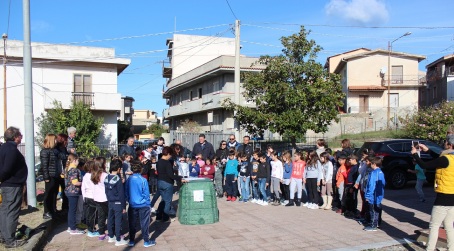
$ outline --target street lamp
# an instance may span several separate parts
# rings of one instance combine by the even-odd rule
[[[391,86],[390,77],[391,69],[390,61],[390,57],[392,49],[392,44],[401,38],[405,36],[408,36],[412,34],[411,32],[406,32],[406,33],[390,42],[389,40],[388,43],[388,83],[387,94],[388,98],[387,107],[387,129],[390,129],[390,84]]]
[[[6,61],[7,63],[6,56],[6,41],[8,37],[6,33],[4,33],[3,32],[2,37],[4,44],[3,66],[4,72],[3,76],[4,78],[3,88],[3,92],[4,106],[3,104],[4,112],[4,117],[3,121],[4,125],[4,132],[6,131],[7,127],[7,98],[6,93],[7,95],[6,82]]]

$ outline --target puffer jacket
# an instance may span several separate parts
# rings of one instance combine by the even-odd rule
[[[62,162],[61,161],[58,157],[58,151],[54,148],[45,148],[40,151],[41,170],[42,170],[44,180],[48,180],[51,178],[57,177],[61,174],[58,173],[58,161]]]

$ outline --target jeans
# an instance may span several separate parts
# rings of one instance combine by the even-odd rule
[[[226,192],[228,196],[237,196],[238,190],[237,192],[238,184],[237,186],[237,181],[235,181],[235,175],[233,174],[227,174],[225,177],[225,192]]]
[[[96,202],[95,200],[96,209],[98,217],[98,231],[100,235],[101,235],[105,234],[106,228],[106,222],[108,211],[108,202]]]
[[[68,215],[68,219],[67,217],[68,222],[68,226],[70,229],[71,230],[76,230],[76,218],[77,208],[79,196],[68,196],[67,195],[69,204]]]
[[[113,238],[115,232],[116,241],[120,241],[121,239],[121,232],[122,218],[123,208],[120,202],[108,202],[108,220],[107,222],[108,234],[110,238]]]
[[[135,239],[135,235],[137,231],[136,228],[138,222],[140,223],[142,235],[144,242],[148,242],[149,240],[149,229],[151,213],[151,209],[150,206],[145,206],[147,207],[135,208],[129,207],[128,210],[129,224],[129,228],[130,230],[129,235],[130,241],[134,241]]]
[[[56,198],[58,191],[58,183],[57,178],[53,177],[49,177],[49,182],[45,182],[44,203],[44,213],[50,213],[51,215],[55,214],[56,204]]]
[[[417,192],[418,196],[420,200],[424,200],[425,198],[425,196],[422,188],[424,183],[427,180],[421,179],[417,179],[416,182],[415,188]]]
[[[426,250],[435,250],[438,238],[439,228],[442,222],[444,223],[444,227],[446,231],[447,239],[447,246],[448,250],[454,250],[454,230],[453,226],[454,218],[454,206],[440,206],[434,205],[432,210],[430,223],[429,226],[430,229],[427,246]]]
[[[265,178],[258,178],[258,186],[259,190],[262,195],[262,200],[266,201],[267,199],[266,187],[267,179]]]
[[[158,193],[162,196],[161,201],[158,207],[158,211],[156,215],[156,219],[167,221],[169,218],[169,214],[171,206],[171,204],[173,196],[173,184],[160,180],[158,180]]]
[[[381,222],[381,215],[382,211],[381,204],[374,204],[368,203],[369,208],[370,220],[370,227],[376,228]],[[452,226],[452,221],[451,224]]]
[[[253,180],[251,181],[252,195],[253,199],[259,199],[258,190],[258,182],[257,180]]]
[[[241,189],[243,191],[241,192],[243,201],[247,201],[249,199],[250,193],[250,177],[239,177]]]
[[[15,239],[15,234],[18,223],[19,216],[21,207],[22,199],[23,185],[18,187],[2,187],[2,202],[0,205],[0,237],[4,237],[6,244],[12,243]]]

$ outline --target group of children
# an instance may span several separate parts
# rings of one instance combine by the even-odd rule
[[[98,157],[84,162],[79,160],[76,154],[70,154],[65,172],[65,193],[68,197],[69,204],[68,217],[68,232],[73,235],[85,234],[85,231],[78,228],[83,221],[86,226],[88,237],[96,237],[101,241],[107,240],[110,244],[115,242],[115,246],[134,246],[135,235],[139,224],[144,242],[144,247],[150,247],[156,244],[155,240],[149,240],[149,229],[151,210],[149,179],[144,177],[148,172],[145,167],[145,161],[131,160],[131,156],[125,155],[123,159],[115,157],[111,160],[108,174],[106,169],[106,158]],[[129,222],[129,242],[124,239],[121,231],[121,227],[124,220]],[[123,217],[126,213],[126,202],[128,202],[128,217]]]

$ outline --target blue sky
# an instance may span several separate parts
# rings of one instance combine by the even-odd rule
[[[393,50],[409,53],[424,55],[428,58],[420,63],[421,71],[429,63],[442,56],[454,53],[454,15],[452,15],[452,0],[317,0],[288,0],[284,1],[264,0],[205,0],[179,1],[174,0],[162,1],[138,0],[127,1],[83,0],[74,1],[61,0],[40,0],[31,2],[31,41],[115,48],[117,56],[131,59],[131,64],[118,78],[118,90],[123,96],[127,95],[135,98],[134,108],[155,110],[160,116],[166,106],[161,94],[162,86],[166,83],[162,76],[162,60],[166,60],[166,39],[171,37],[174,30],[181,34],[206,35],[222,34],[226,37],[234,37],[233,32],[229,29],[237,17],[242,22],[241,33],[242,54],[249,56],[272,55],[280,54],[281,48],[279,38],[298,32],[300,24],[313,31],[309,36],[325,49],[319,54],[318,61],[324,63],[327,57],[360,47],[387,49],[387,43],[409,31],[412,35],[402,38],[393,44]],[[23,40],[22,15],[22,0],[0,0],[0,33],[8,33],[9,39]]]

